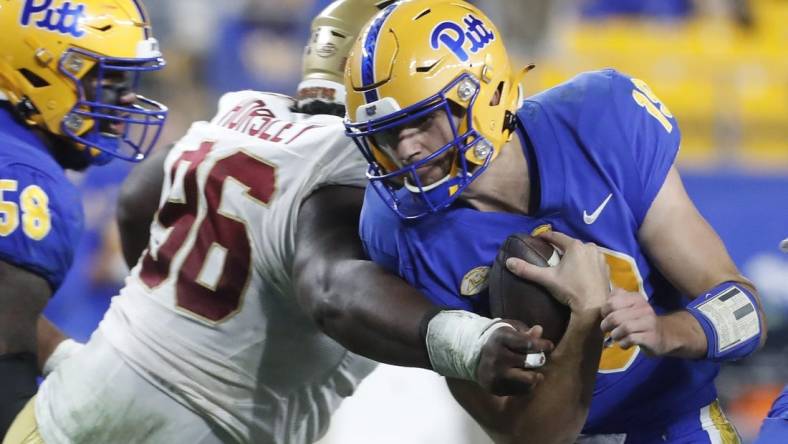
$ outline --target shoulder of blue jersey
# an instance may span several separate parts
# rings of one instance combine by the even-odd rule
[[[0,156],[0,203],[4,216],[0,221],[0,259],[44,277],[54,289],[58,288],[73,260],[74,252],[83,228],[83,218],[82,203],[77,190],[58,166],[43,164],[31,165],[28,159]]]

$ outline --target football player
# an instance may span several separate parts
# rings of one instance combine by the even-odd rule
[[[783,390],[774,401],[771,408],[762,424],[757,438],[755,439],[754,444],[780,444],[785,442],[788,437],[788,385],[786,385]]]
[[[217,442],[310,443],[320,437],[327,428],[330,415],[374,367],[373,362],[350,352],[320,331],[309,315],[337,293],[349,294],[363,306],[369,294],[385,288],[388,296],[419,314],[400,321],[415,324],[413,337],[400,338],[389,331],[369,329],[369,337],[356,339],[360,350],[371,340],[385,341],[403,364],[430,366],[417,332],[419,319],[434,306],[406,284],[363,258],[357,231],[367,164],[345,135],[341,117],[346,93],[341,81],[347,54],[364,22],[392,1],[344,0],[333,3],[313,21],[313,32],[305,53],[305,76],[296,99],[277,94],[248,91],[229,93],[220,100],[218,114],[209,122],[196,122],[167,154],[155,155],[133,172],[123,190],[120,215],[126,257],[138,261],[125,285],[84,349],[68,339],[60,343],[45,364],[49,374],[38,393],[19,416],[4,443],[16,444],[32,434],[48,442]],[[518,366],[511,377],[496,357],[504,354],[520,364],[528,352],[550,349],[537,332],[492,330],[478,343],[486,348],[466,353],[472,360],[490,362],[487,381],[524,391],[540,377]],[[297,287],[309,308],[304,311],[296,298]],[[327,316],[345,316],[332,310]],[[374,314],[383,315],[377,305]]]
[[[449,380],[455,395],[498,441],[568,442],[582,429],[585,442],[738,442],[738,435],[719,408],[714,380],[721,363],[745,357],[761,346],[766,336],[763,313],[754,286],[738,272],[719,237],[701,216],[686,193],[674,164],[681,135],[674,117],[645,82],[610,69],[585,73],[522,102],[518,87],[524,71],[512,72],[500,33],[482,12],[469,3],[407,0],[386,8],[363,35],[348,62],[347,130],[369,162],[369,181],[361,223],[361,238],[372,259],[411,282],[437,304],[447,307],[428,322],[428,332],[452,330],[461,342],[466,332],[456,328],[456,308],[487,314],[486,292],[462,292],[470,272],[491,264],[503,240],[513,232],[541,233],[568,253],[558,267],[543,270],[512,258],[509,267],[545,285],[571,308],[573,321],[598,327],[606,336],[600,359],[594,361],[596,381],[586,379],[591,361],[604,343],[599,336],[572,363],[562,340],[545,370],[546,381],[527,397],[494,398],[465,381]],[[582,261],[567,262],[568,254],[584,245],[593,241],[605,257],[614,289],[603,304],[598,300],[598,275],[575,276]],[[585,401],[592,385],[593,395],[589,411]],[[431,358],[441,354],[428,346]]]
[[[786,385],[783,390],[774,401],[771,408],[762,424],[757,439],[753,442],[756,444],[778,444],[784,442],[788,436],[788,385]],[[788,237],[780,242],[779,247],[782,252],[788,253]]]
[[[71,264],[83,224],[82,206],[77,190],[66,178],[64,169],[81,170],[92,164],[102,164],[114,158],[139,162],[156,142],[167,112],[163,105],[135,94],[139,75],[165,66],[142,5],[135,0],[115,0],[45,1],[21,0],[0,3],[0,26],[3,36],[0,52],[0,138],[3,144],[0,156],[0,286],[3,290],[0,296],[0,436],[4,435],[11,421],[36,390],[36,320],[50,297],[60,286]]]
[[[774,401],[771,408],[761,426],[758,436],[754,442],[756,444],[779,444],[784,442],[788,436],[788,385],[786,385],[783,390]]]

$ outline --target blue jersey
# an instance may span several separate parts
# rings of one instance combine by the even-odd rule
[[[79,240],[83,224],[83,214],[81,200],[74,186],[66,177],[62,168],[49,153],[42,141],[27,127],[13,118],[7,107],[0,107],[0,201],[0,260],[30,271],[46,279],[53,291],[59,287],[72,263],[75,248]]]
[[[788,385],[786,385],[783,390],[778,396],[775,400],[773,404],[771,409],[766,417],[773,418],[779,418],[788,421]]]
[[[771,409],[763,422],[757,438],[753,444],[784,444],[788,439],[788,385],[786,385],[783,390],[774,402]]]
[[[366,194],[360,229],[365,248],[372,259],[407,280],[438,305],[489,314],[484,277],[505,237],[515,232],[531,232],[545,226],[602,247],[609,264],[614,285],[640,294],[660,313],[682,308],[688,301],[655,269],[638,244],[637,233],[677,154],[681,135],[673,116],[644,83],[611,70],[583,73],[574,79],[526,100],[517,115],[519,123],[517,134],[524,148],[537,204],[529,216],[497,212],[481,212],[457,202],[445,211],[414,221],[401,221],[369,187]],[[678,421],[678,417],[708,405],[717,398],[713,381],[719,365],[704,361],[648,357],[636,347],[626,351],[615,345],[603,349],[591,410],[583,433],[626,433],[656,431]]]

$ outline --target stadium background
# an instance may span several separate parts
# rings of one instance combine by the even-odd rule
[[[759,288],[769,321],[769,341],[765,349],[744,362],[726,365],[718,379],[721,401],[746,442],[752,438],[775,395],[788,380],[788,257],[779,253],[777,243],[788,234],[788,26],[788,0],[482,0],[476,1],[500,26],[509,49],[518,64],[535,63],[538,67],[527,75],[524,84],[528,95],[564,81],[580,71],[611,66],[647,81],[677,118],[684,138],[678,161],[690,196],[726,243],[737,265]],[[162,145],[177,139],[193,120],[209,118],[215,111],[215,103],[222,91],[250,88],[287,93],[294,91],[299,77],[301,53],[311,18],[330,0],[223,0],[221,8],[212,0],[146,0],[168,64],[163,72],[150,77],[144,92],[165,102],[172,111]],[[384,367],[363,384],[358,397],[341,408],[330,434],[320,443],[488,443],[476,426],[448,400],[440,378],[428,372]],[[86,227],[74,268],[46,312],[65,331],[79,340],[87,340],[128,272],[120,256],[113,208],[118,187],[132,166],[120,161],[72,177],[84,191]]]

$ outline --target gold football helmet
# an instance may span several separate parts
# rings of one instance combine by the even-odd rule
[[[514,115],[521,102],[519,75],[513,73],[501,35],[490,20],[475,6],[460,0],[405,0],[389,6],[375,17],[355,45],[349,59],[345,79],[347,94],[347,132],[356,142],[370,164],[368,175],[372,184],[389,206],[403,218],[416,218],[448,206],[468,184],[481,174],[514,132]],[[375,141],[387,138],[384,133],[409,125],[437,112],[445,112],[454,135],[453,140],[426,158],[404,166],[386,147]],[[415,171],[434,161],[442,160],[446,154],[454,157],[451,172],[436,184],[422,184]]]
[[[139,0],[20,0],[16,1],[0,1],[0,27],[3,31],[3,43],[0,47],[0,99],[9,101],[19,115],[30,125],[36,126],[51,134],[68,138],[95,163],[104,163],[113,156],[138,162],[155,144],[166,118],[167,110],[163,105],[140,96],[133,99],[120,100],[136,89],[140,73],[161,69],[164,65],[157,41],[153,38],[145,10]]]
[[[394,2],[394,0],[339,0],[331,3],[313,19],[311,26],[311,36],[305,48],[303,59],[302,80],[298,87],[297,97],[300,107],[315,100],[341,105],[345,104],[346,96],[343,78],[348,55],[358,35],[369,20],[384,7]]]

